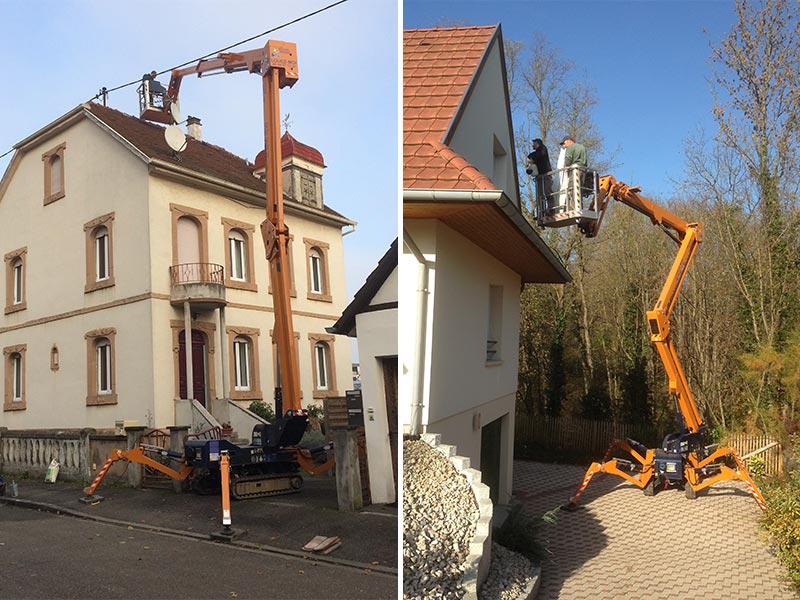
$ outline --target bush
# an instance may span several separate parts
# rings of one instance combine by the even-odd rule
[[[310,404],[305,408],[309,416],[320,419],[324,419],[324,407],[314,404]]]
[[[800,472],[796,471],[782,480],[772,480],[759,483],[768,506],[768,510],[762,522],[776,548],[778,557],[787,569],[789,577],[793,583],[796,590],[800,591]]]
[[[262,401],[254,401],[249,405],[248,410],[264,419],[270,423],[275,422],[275,414],[273,406]]]
[[[537,563],[541,562],[547,552],[545,545],[540,540],[540,533],[542,525],[555,523],[555,514],[558,508],[539,517],[530,516],[522,511],[522,507],[518,504],[513,507],[508,517],[501,528],[497,531],[495,541],[500,545],[524,556],[530,560]]]

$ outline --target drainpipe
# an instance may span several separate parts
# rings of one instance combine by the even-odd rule
[[[415,436],[420,434],[422,422],[422,412],[423,406],[426,356],[427,326],[427,319],[429,292],[428,286],[429,280],[430,263],[425,258],[405,228],[403,228],[403,240],[405,245],[412,253],[419,262],[416,311],[417,315],[415,338],[415,367],[413,371],[411,414],[410,434]]]

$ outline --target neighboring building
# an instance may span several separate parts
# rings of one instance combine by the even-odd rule
[[[398,433],[398,316],[397,239],[395,240],[343,313],[330,332],[357,338],[361,377],[361,384],[371,497],[373,503],[390,503],[397,500]]]
[[[570,280],[565,268],[521,213],[513,133],[501,31],[499,26],[412,30],[404,33],[404,191],[403,196],[404,248],[400,264],[400,305],[399,328],[402,384],[401,419],[406,430],[442,434],[442,443],[456,445],[458,454],[469,457],[472,467],[480,469],[495,504],[506,504],[511,498],[515,400],[517,385],[520,307],[519,294],[523,283],[563,283]]]
[[[214,413],[214,398],[228,398],[244,407],[256,399],[272,403],[276,359],[271,336],[274,322],[269,273],[259,227],[265,219],[265,186],[255,165],[201,139],[199,120],[190,118],[188,146],[178,155],[166,145],[161,127],[98,104],[82,104],[14,146],[16,152],[0,183],[0,251],[5,261],[5,308],[0,318],[0,347],[3,351],[4,401],[0,425],[11,429],[91,427],[104,430],[123,420],[160,427],[176,424],[176,399],[194,397]],[[346,306],[342,229],[355,224],[322,203],[322,155],[286,134],[282,138],[285,211],[291,238],[292,304],[303,406],[343,394],[351,385],[351,348],[325,332]],[[187,386],[187,344],[193,376]],[[190,336],[184,333],[187,318],[191,323]]]

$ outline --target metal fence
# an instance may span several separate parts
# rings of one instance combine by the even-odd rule
[[[221,265],[210,263],[185,263],[172,266],[170,268],[171,283],[174,285],[178,284],[201,283],[211,283],[224,285],[224,269]]]

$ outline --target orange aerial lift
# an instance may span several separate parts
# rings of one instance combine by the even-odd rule
[[[675,404],[679,431],[666,436],[660,448],[650,449],[632,439],[614,440],[602,461],[592,463],[579,487],[564,508],[574,508],[594,474],[601,472],[614,474],[641,488],[646,495],[653,495],[659,487],[683,487],[688,498],[694,499],[700,491],[722,480],[742,480],[760,507],[766,511],[766,503],[734,447],[704,446],[705,423],[693,398],[670,335],[670,318],[680,290],[695,254],[703,238],[702,224],[688,223],[641,195],[639,187],[630,187],[610,175],[600,176],[595,172],[573,166],[554,173],[561,181],[560,189],[545,196],[541,180],[537,180],[537,222],[544,227],[559,227],[576,225],[587,238],[596,237],[611,198],[645,215],[679,245],[678,252],[660,295],[653,309],[647,312],[651,340],[655,345],[666,370],[669,383],[669,393]],[[611,457],[617,449],[630,455],[632,460]]]
[[[275,319],[274,336],[278,351],[278,377],[276,383],[276,418],[273,424],[255,426],[250,446],[239,446],[223,439],[185,441],[183,453],[143,445],[126,451],[114,450],[92,483],[85,491],[89,500],[113,462],[122,459],[148,465],[178,480],[190,478],[195,489],[202,492],[220,489],[220,454],[227,452],[230,460],[231,494],[234,498],[250,498],[298,491],[302,485],[301,468],[308,473],[317,474],[333,466],[332,458],[321,464],[316,460],[331,444],[309,451],[296,447],[306,430],[308,415],[301,405],[298,369],[292,320],[288,263],[289,231],[284,220],[280,134],[279,89],[294,86],[299,77],[295,43],[270,40],[264,47],[239,53],[224,53],[213,59],[203,60],[192,66],[173,70],[167,88],[155,80],[156,72],[144,75],[140,89],[140,117],[169,125],[180,122],[179,95],[182,79],[191,73],[198,76],[245,71],[261,75],[263,81],[265,154],[266,158],[266,219],[261,225],[267,258],[270,264]],[[179,467],[174,469],[165,463],[179,462]],[[148,454],[161,456],[163,463],[153,459]]]

